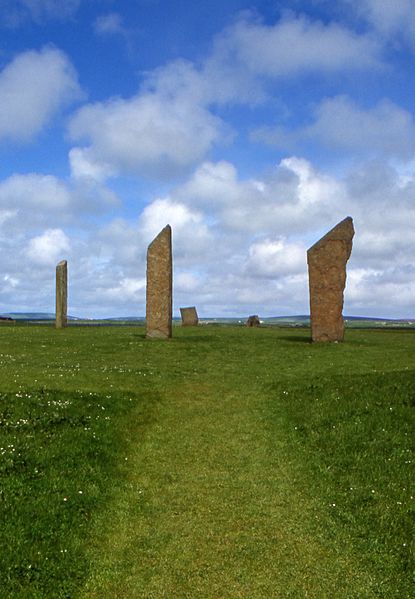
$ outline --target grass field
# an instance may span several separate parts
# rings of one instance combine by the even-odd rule
[[[0,597],[10,598],[58,598],[229,599],[300,598],[411,599],[414,595],[414,515],[415,331],[349,330],[344,344],[310,344],[308,330],[232,327],[175,328],[172,341],[145,341],[142,327],[75,327],[57,331],[48,326],[6,325],[0,328],[0,499],[1,514]]]

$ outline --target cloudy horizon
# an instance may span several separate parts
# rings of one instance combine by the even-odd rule
[[[352,216],[356,233],[347,269],[344,314],[388,318],[415,318],[415,72],[415,5],[408,0],[390,2],[338,0],[212,1],[206,6],[171,0],[133,0],[127,4],[108,0],[7,0],[0,5],[0,232],[1,256],[0,312],[54,312],[55,266],[63,258],[68,261],[70,315],[96,318],[145,314],[145,264],[147,245],[167,223],[173,228],[174,316],[181,306],[196,305],[200,317],[309,314],[306,250],[344,217]]]

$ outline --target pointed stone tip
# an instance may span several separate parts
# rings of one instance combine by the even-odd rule
[[[168,223],[159,233],[157,236],[161,235],[165,233],[171,233],[171,227]]]
[[[157,244],[157,243],[161,238],[166,237],[170,240],[171,240],[171,234],[172,232],[171,227],[168,223],[154,238],[150,243],[148,247],[149,250],[153,245],[153,244]]]
[[[67,261],[65,260],[60,261],[57,265],[57,267],[67,266],[65,265],[67,265]]]
[[[328,241],[337,240],[342,240],[351,242],[353,238],[355,232],[352,217],[348,216],[338,223],[322,237],[306,251],[309,253],[317,249],[323,245]]]

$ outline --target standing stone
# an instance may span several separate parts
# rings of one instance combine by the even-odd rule
[[[172,251],[171,228],[168,224],[150,244],[147,251],[147,275],[146,298],[146,338],[152,338],[169,339],[172,335]]]
[[[247,320],[246,322],[246,326],[249,327],[259,327],[260,325],[260,321],[258,315],[250,315]]]
[[[183,307],[185,308],[180,308],[181,317],[182,321],[182,326],[197,326],[199,321],[198,316],[196,309],[196,307]]]
[[[309,277],[310,307],[312,341],[322,342],[327,341],[342,341],[344,337],[344,325],[342,313],[346,278],[346,264],[351,254],[354,232],[353,221],[351,217],[347,217],[326,234],[307,251],[307,257]]]
[[[67,261],[63,260],[56,265],[56,314],[55,327],[59,329],[67,326]]]

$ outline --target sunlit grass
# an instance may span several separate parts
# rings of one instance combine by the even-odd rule
[[[0,572],[2,597],[39,597],[246,598],[280,597],[399,598],[413,597],[413,453],[415,379],[415,333],[411,331],[348,331],[345,344],[310,345],[307,331],[270,328],[219,327],[177,328],[169,342],[146,341],[142,327],[73,327],[59,332],[50,327],[17,326],[0,328],[0,504],[2,510]]]

